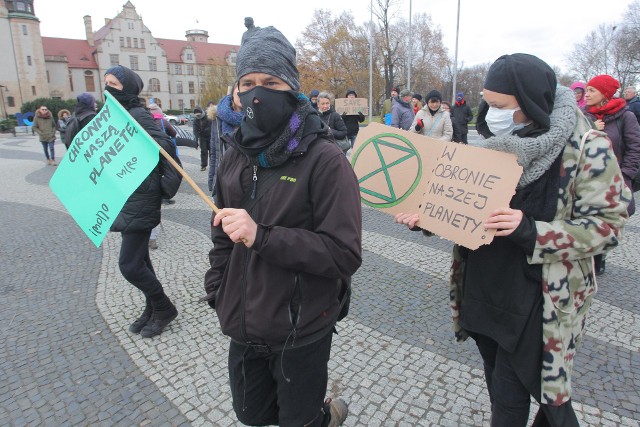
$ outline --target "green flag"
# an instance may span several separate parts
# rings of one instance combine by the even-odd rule
[[[106,103],[92,121],[79,131],[50,181],[50,187],[80,227],[98,248],[101,244],[107,232],[127,200],[159,162],[159,146],[126,110],[105,91]]]

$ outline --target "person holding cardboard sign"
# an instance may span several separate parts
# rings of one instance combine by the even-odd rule
[[[537,57],[525,54],[502,55],[490,67],[483,89],[485,104],[479,113],[478,130],[486,139],[480,144],[487,148],[515,154],[523,171],[510,204],[493,212],[482,226],[497,230],[493,241],[474,250],[454,245],[450,295],[455,334],[459,342],[472,336],[483,358],[486,381],[491,403],[491,426],[527,426],[531,395],[541,404],[533,426],[579,426],[571,404],[571,379],[576,350],[582,341],[586,316],[596,290],[592,255],[606,252],[617,245],[628,214],[626,210],[632,195],[625,184],[613,151],[603,133],[592,131],[588,121],[577,107],[571,90],[558,85],[553,69]],[[419,225],[417,215],[397,214],[394,220],[412,227]]]

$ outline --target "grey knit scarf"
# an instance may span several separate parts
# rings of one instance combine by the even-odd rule
[[[495,136],[482,141],[477,145],[482,147],[515,154],[518,162],[523,168],[523,173],[520,178],[517,188],[521,188],[535,181],[548,170],[565,146],[575,127],[577,122],[575,109],[577,108],[573,92],[568,87],[558,86],[556,90],[556,94],[553,111],[550,115],[550,130],[543,134],[535,137],[520,137],[516,135],[500,136]]]

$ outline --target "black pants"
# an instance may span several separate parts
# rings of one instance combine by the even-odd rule
[[[474,339],[483,359],[486,382],[491,402],[491,427],[512,427],[527,426],[530,408],[530,393],[520,380],[512,366],[508,353],[503,349],[492,339],[483,335],[475,335]],[[570,400],[559,406],[541,404],[532,427],[580,427]]]
[[[210,139],[206,139],[200,138],[201,161],[201,167],[207,167],[209,158],[209,149]]]
[[[163,287],[157,278],[150,259],[148,246],[151,230],[141,232],[121,233],[122,239],[121,248],[119,258],[119,267],[124,278],[137,288],[141,290],[146,297],[157,295],[163,293]]]
[[[298,427],[305,426],[320,427],[327,426],[330,420],[330,413],[322,409],[328,381],[328,367],[332,338],[332,331],[323,338],[303,347],[274,352],[260,352],[253,348],[231,341],[229,351],[229,375],[234,411],[242,424],[258,426],[271,425]]]

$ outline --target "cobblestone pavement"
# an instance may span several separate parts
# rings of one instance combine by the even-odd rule
[[[173,205],[164,206],[159,248],[151,254],[158,276],[181,313],[163,334],[150,340],[128,333],[127,327],[143,308],[142,295],[122,278],[117,268],[120,234],[109,234],[99,250],[82,234],[47,185],[55,167],[46,166],[40,144],[34,136],[0,136],[0,224],[3,234],[0,244],[0,376],[0,424],[15,426],[97,426],[236,426],[227,381],[226,358],[229,340],[221,334],[214,312],[196,300],[203,294],[202,285],[209,247],[209,208],[185,182]],[[343,396],[350,404],[346,426],[474,426],[489,425],[489,406],[479,354],[472,343],[454,344],[450,323],[447,284],[450,242],[435,238],[426,238],[392,222],[389,216],[364,208],[364,263],[354,278],[354,294],[349,317],[339,324],[332,353],[328,396]],[[583,426],[640,426],[640,295],[638,291],[640,238],[637,215],[627,227],[624,244],[607,256],[607,267],[589,318],[585,343],[577,355],[573,403]],[[199,171],[199,151],[182,147],[180,153],[186,170],[206,192],[206,172]],[[59,158],[65,147],[57,144]]]

